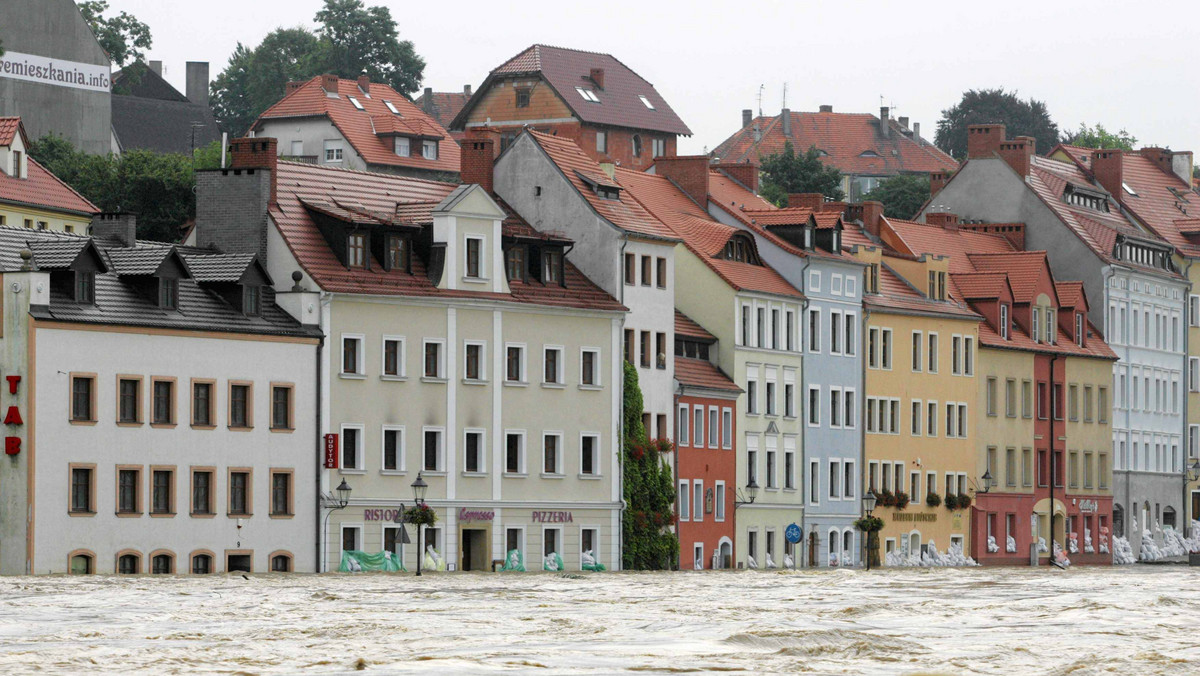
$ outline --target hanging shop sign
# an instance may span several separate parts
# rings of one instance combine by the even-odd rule
[[[458,518],[458,522],[477,521],[492,521],[494,518],[494,511],[488,510],[472,510],[464,507],[459,509]]]
[[[338,450],[339,446],[337,434],[330,433],[324,435],[324,468],[330,469],[334,469],[338,468]]]
[[[535,523],[573,523],[573,514],[569,511],[534,511],[532,514],[532,521]]]
[[[13,435],[6,435],[4,441],[5,455],[15,456],[21,452],[21,437]],[[10,405],[5,415],[4,424],[15,427],[23,425],[23,419],[20,413],[18,405]],[[21,381],[21,376],[17,375],[10,375],[5,377],[10,395],[17,395],[19,390],[19,384]]]
[[[1094,513],[1098,511],[1098,501],[1094,499],[1084,499],[1079,501],[1079,508],[1081,512],[1088,513]]]

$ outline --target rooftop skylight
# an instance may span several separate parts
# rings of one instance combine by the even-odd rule
[[[355,108],[359,110],[364,110],[364,106],[358,101],[358,99],[350,95],[348,98]]]
[[[584,100],[589,102],[600,103],[600,101],[592,90],[582,87],[575,87],[577,91]]]
[[[384,100],[385,105],[391,113],[398,115],[400,114],[399,112],[392,102],[388,100]]]
[[[647,97],[643,95],[639,95],[639,98],[644,105],[651,110],[656,110],[654,105],[652,103]]]

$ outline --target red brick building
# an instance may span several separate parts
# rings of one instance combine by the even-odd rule
[[[692,135],[690,130],[649,82],[611,55],[534,44],[493,70],[451,123],[451,130],[458,131],[487,126],[500,131],[502,150],[527,126],[539,131],[571,139],[597,162],[611,163],[637,170],[644,170],[653,164],[656,157],[676,155],[676,137]]]

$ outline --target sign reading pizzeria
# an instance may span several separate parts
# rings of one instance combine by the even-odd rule
[[[532,521],[535,523],[573,523],[573,514],[569,511],[534,511],[532,514]]]

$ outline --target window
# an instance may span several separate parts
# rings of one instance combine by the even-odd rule
[[[842,393],[840,388],[830,387],[830,415],[829,419],[831,427],[837,428],[842,426],[842,420],[841,399]]]
[[[95,375],[87,375],[71,374],[71,405],[70,418],[71,422],[95,422]]]
[[[756,312],[757,320],[757,338],[756,347],[765,348],[770,347],[767,340],[768,326],[766,318],[766,308],[758,307]]]
[[[784,489],[792,490],[796,488],[795,476],[795,443],[793,438],[785,438],[784,467]]]
[[[629,253],[625,254],[624,267],[624,283],[627,285],[632,285],[636,284],[636,255]]]
[[[1000,304],[999,311],[999,332],[1002,339],[1008,340],[1010,328],[1009,311],[1009,304]]]
[[[680,521],[686,521],[690,520],[690,488],[689,481],[680,479],[679,484],[678,500],[679,504],[678,511],[678,517]]]
[[[910,407],[910,434],[913,436],[921,436],[921,423],[923,415],[922,408],[922,402],[919,400],[912,400]]]
[[[634,157],[641,157],[642,153],[642,141],[640,135],[634,134],[631,139],[632,153]]]
[[[401,471],[405,470],[404,453],[404,427],[385,425],[382,428],[382,470],[387,471]]]
[[[809,425],[820,425],[820,388],[815,386],[809,388],[809,412],[808,421]]]
[[[251,501],[251,483],[249,470],[229,470],[229,494],[228,513],[232,516],[249,516]]]
[[[191,559],[191,574],[211,574],[213,571],[213,557],[208,554],[194,554]]]
[[[911,367],[913,372],[921,372],[923,360],[923,333],[920,331],[912,331],[912,360]]]
[[[424,357],[423,374],[425,378],[430,378],[439,379],[444,377],[442,365],[442,343],[435,341],[426,341],[424,344]]]
[[[705,441],[704,428],[704,405],[695,405],[693,416],[694,421],[693,438],[693,445],[698,448],[703,447]]]
[[[656,333],[656,356],[655,360],[656,368],[661,370],[666,368],[667,351],[666,334],[664,333]]]
[[[795,384],[794,381],[794,375],[790,373],[785,372],[784,397],[784,416],[791,418],[796,417]]]
[[[604,131],[596,131],[596,150],[600,153],[607,153],[607,133]]]
[[[424,159],[430,160],[434,160],[438,159],[439,152],[438,141],[428,140],[424,140],[422,143],[422,155]]]
[[[557,475],[562,474],[561,443],[561,434],[548,433],[543,435],[543,473],[548,474]]]
[[[214,384],[210,382],[193,381],[192,386],[193,393],[192,402],[192,427],[212,427],[214,416],[213,411],[214,405],[213,396]]]
[[[987,415],[993,417],[997,415],[997,379],[994,377],[988,377],[986,383],[986,409]]]
[[[118,515],[140,514],[141,510],[140,499],[140,488],[141,468],[118,468],[117,503],[117,511]]]
[[[667,287],[667,260],[661,256],[656,259],[656,284],[657,288],[664,289]]]
[[[524,347],[511,345],[506,347],[506,381],[510,382],[519,383],[524,382]]]
[[[564,279],[563,274],[563,260],[562,253],[558,251],[547,251],[542,254],[542,281],[547,284],[562,284]]]
[[[75,274],[75,301],[84,304],[94,304],[95,300],[95,273],[90,271],[77,271]]]
[[[821,317],[819,309],[809,309],[809,352],[820,352]]]
[[[581,435],[581,443],[580,448],[581,454],[580,463],[580,474],[587,476],[595,476],[599,474],[599,436],[588,434]]]
[[[718,444],[718,434],[719,430],[718,411],[717,407],[709,407],[708,412],[708,426],[707,435],[709,448],[716,448]]]
[[[544,355],[543,382],[547,384],[562,384],[562,348],[544,348]]]
[[[842,313],[839,311],[831,311],[830,332],[830,354],[842,354],[842,349],[841,333],[842,329]]]
[[[272,430],[293,430],[292,386],[272,384]]]
[[[855,496],[855,484],[857,480],[857,475],[854,470],[854,462],[847,460],[844,464],[843,478],[844,482],[842,493],[843,497],[847,499],[853,499]],[[898,484],[899,486],[899,477],[897,477]]]
[[[408,248],[406,238],[395,236],[390,236],[387,240],[387,250],[386,265],[389,270],[398,270],[407,272],[408,268]]]
[[[363,429],[361,425],[350,425],[344,424],[341,428],[341,469],[356,470],[364,469],[363,462]]]
[[[531,90],[527,87],[514,88],[515,94],[515,106],[518,108],[525,108],[529,106]]]
[[[367,264],[367,236],[361,233],[356,232],[346,236],[346,263],[347,267],[356,268],[364,268]]]
[[[404,376],[404,365],[403,361],[404,351],[404,342],[402,338],[391,338],[385,337],[383,340],[383,355],[382,372],[385,377],[398,378]]]
[[[652,257],[643,255],[641,258],[641,285],[648,287],[652,285],[652,269],[653,261]]]
[[[261,314],[261,288],[256,285],[245,285],[243,288],[243,313],[248,316],[257,316]]]
[[[252,385],[247,382],[229,382],[229,415],[228,424],[230,428],[243,429],[251,427],[251,406],[252,402],[251,389]]]
[[[926,363],[926,368],[929,373],[938,373],[938,334],[931,332],[928,335],[928,357]]]
[[[592,349],[583,349],[581,352],[581,367],[580,384],[583,386],[597,386],[600,384],[599,371],[599,351]]]
[[[747,485],[758,485],[758,466],[757,462],[758,444],[759,438],[756,436],[747,436],[746,442],[747,481]]]
[[[524,433],[518,432],[507,432],[506,437],[505,460],[505,472],[511,474],[520,474],[524,473],[525,462],[524,461]]]
[[[411,140],[409,137],[401,136],[396,136],[394,139],[394,151],[397,156],[403,157],[407,157],[411,156]]]
[[[88,575],[94,573],[94,556],[89,552],[85,553],[82,552],[78,553],[72,553],[69,560],[69,574],[76,575]],[[1,221],[0,225],[4,225]]]
[[[123,575],[135,575],[141,573],[141,558],[140,554],[134,553],[125,553],[119,555],[117,561],[117,573]]]
[[[594,92],[590,89],[578,86],[574,88],[585,101],[593,103],[600,103],[600,101]]]
[[[141,408],[140,404],[141,378],[131,378],[118,377],[118,422],[124,424],[141,424]]]
[[[679,446],[689,446],[689,414],[688,416],[689,406],[686,404],[680,404],[679,406],[676,430],[676,438]]]
[[[1031,418],[1033,409],[1033,395],[1032,382],[1026,379],[1022,383],[1022,418]]]
[[[841,495],[841,462],[834,459],[829,462],[829,497],[832,499],[838,499]]]
[[[656,158],[666,155],[666,139],[654,138],[651,140],[652,146],[652,157]]]
[[[957,375],[962,375],[962,338],[956,335],[952,337],[952,361],[951,365],[952,369],[952,374]]]
[[[523,246],[512,246],[505,252],[506,268],[506,277],[508,281],[524,281],[525,275],[525,251]]]
[[[174,515],[174,469],[158,469],[152,468],[151,478],[152,476],[151,514],[166,515]]]
[[[483,240],[476,237],[467,237],[465,242],[466,246],[466,267],[465,276],[468,278],[477,279],[481,278],[481,249]]]
[[[892,329],[884,328],[881,332],[881,369],[892,369]]]
[[[271,493],[270,516],[293,516],[292,495],[292,481],[293,475],[291,471],[281,471],[273,470],[271,474]]]
[[[444,430],[437,428],[423,428],[422,467],[423,471],[432,472],[440,472],[444,470],[443,458],[444,442]]]
[[[356,526],[342,525],[341,530],[341,545],[342,551],[361,551],[362,543],[361,526]],[[431,546],[434,543],[430,542]]]
[[[847,313],[844,318],[845,322],[845,330],[843,339],[844,343],[844,354],[847,356],[854,356],[856,353],[856,324],[855,315],[851,313]]]
[[[191,480],[191,515],[196,516],[205,516],[214,514],[213,492],[214,486],[214,472],[209,469],[193,469]]]
[[[927,436],[933,437],[937,436],[937,428],[938,405],[936,401],[929,401],[926,406],[926,432]]]
[[[765,389],[766,407],[766,415],[777,415],[776,381],[774,381],[772,371],[768,368],[768,378]]]
[[[484,345],[481,343],[475,343],[467,342],[464,347],[464,357],[465,361],[464,370],[464,376],[466,380],[477,381],[483,380],[483,355]]]
[[[974,376],[974,366],[973,362],[974,354],[974,338],[967,335],[964,339],[964,352],[963,357],[964,361],[963,368],[965,376]]]
[[[276,554],[270,558],[270,568],[271,572],[292,572],[292,556],[285,554]]]
[[[640,366],[644,368],[650,368],[651,366],[650,342],[651,332],[647,331],[640,331]]]

